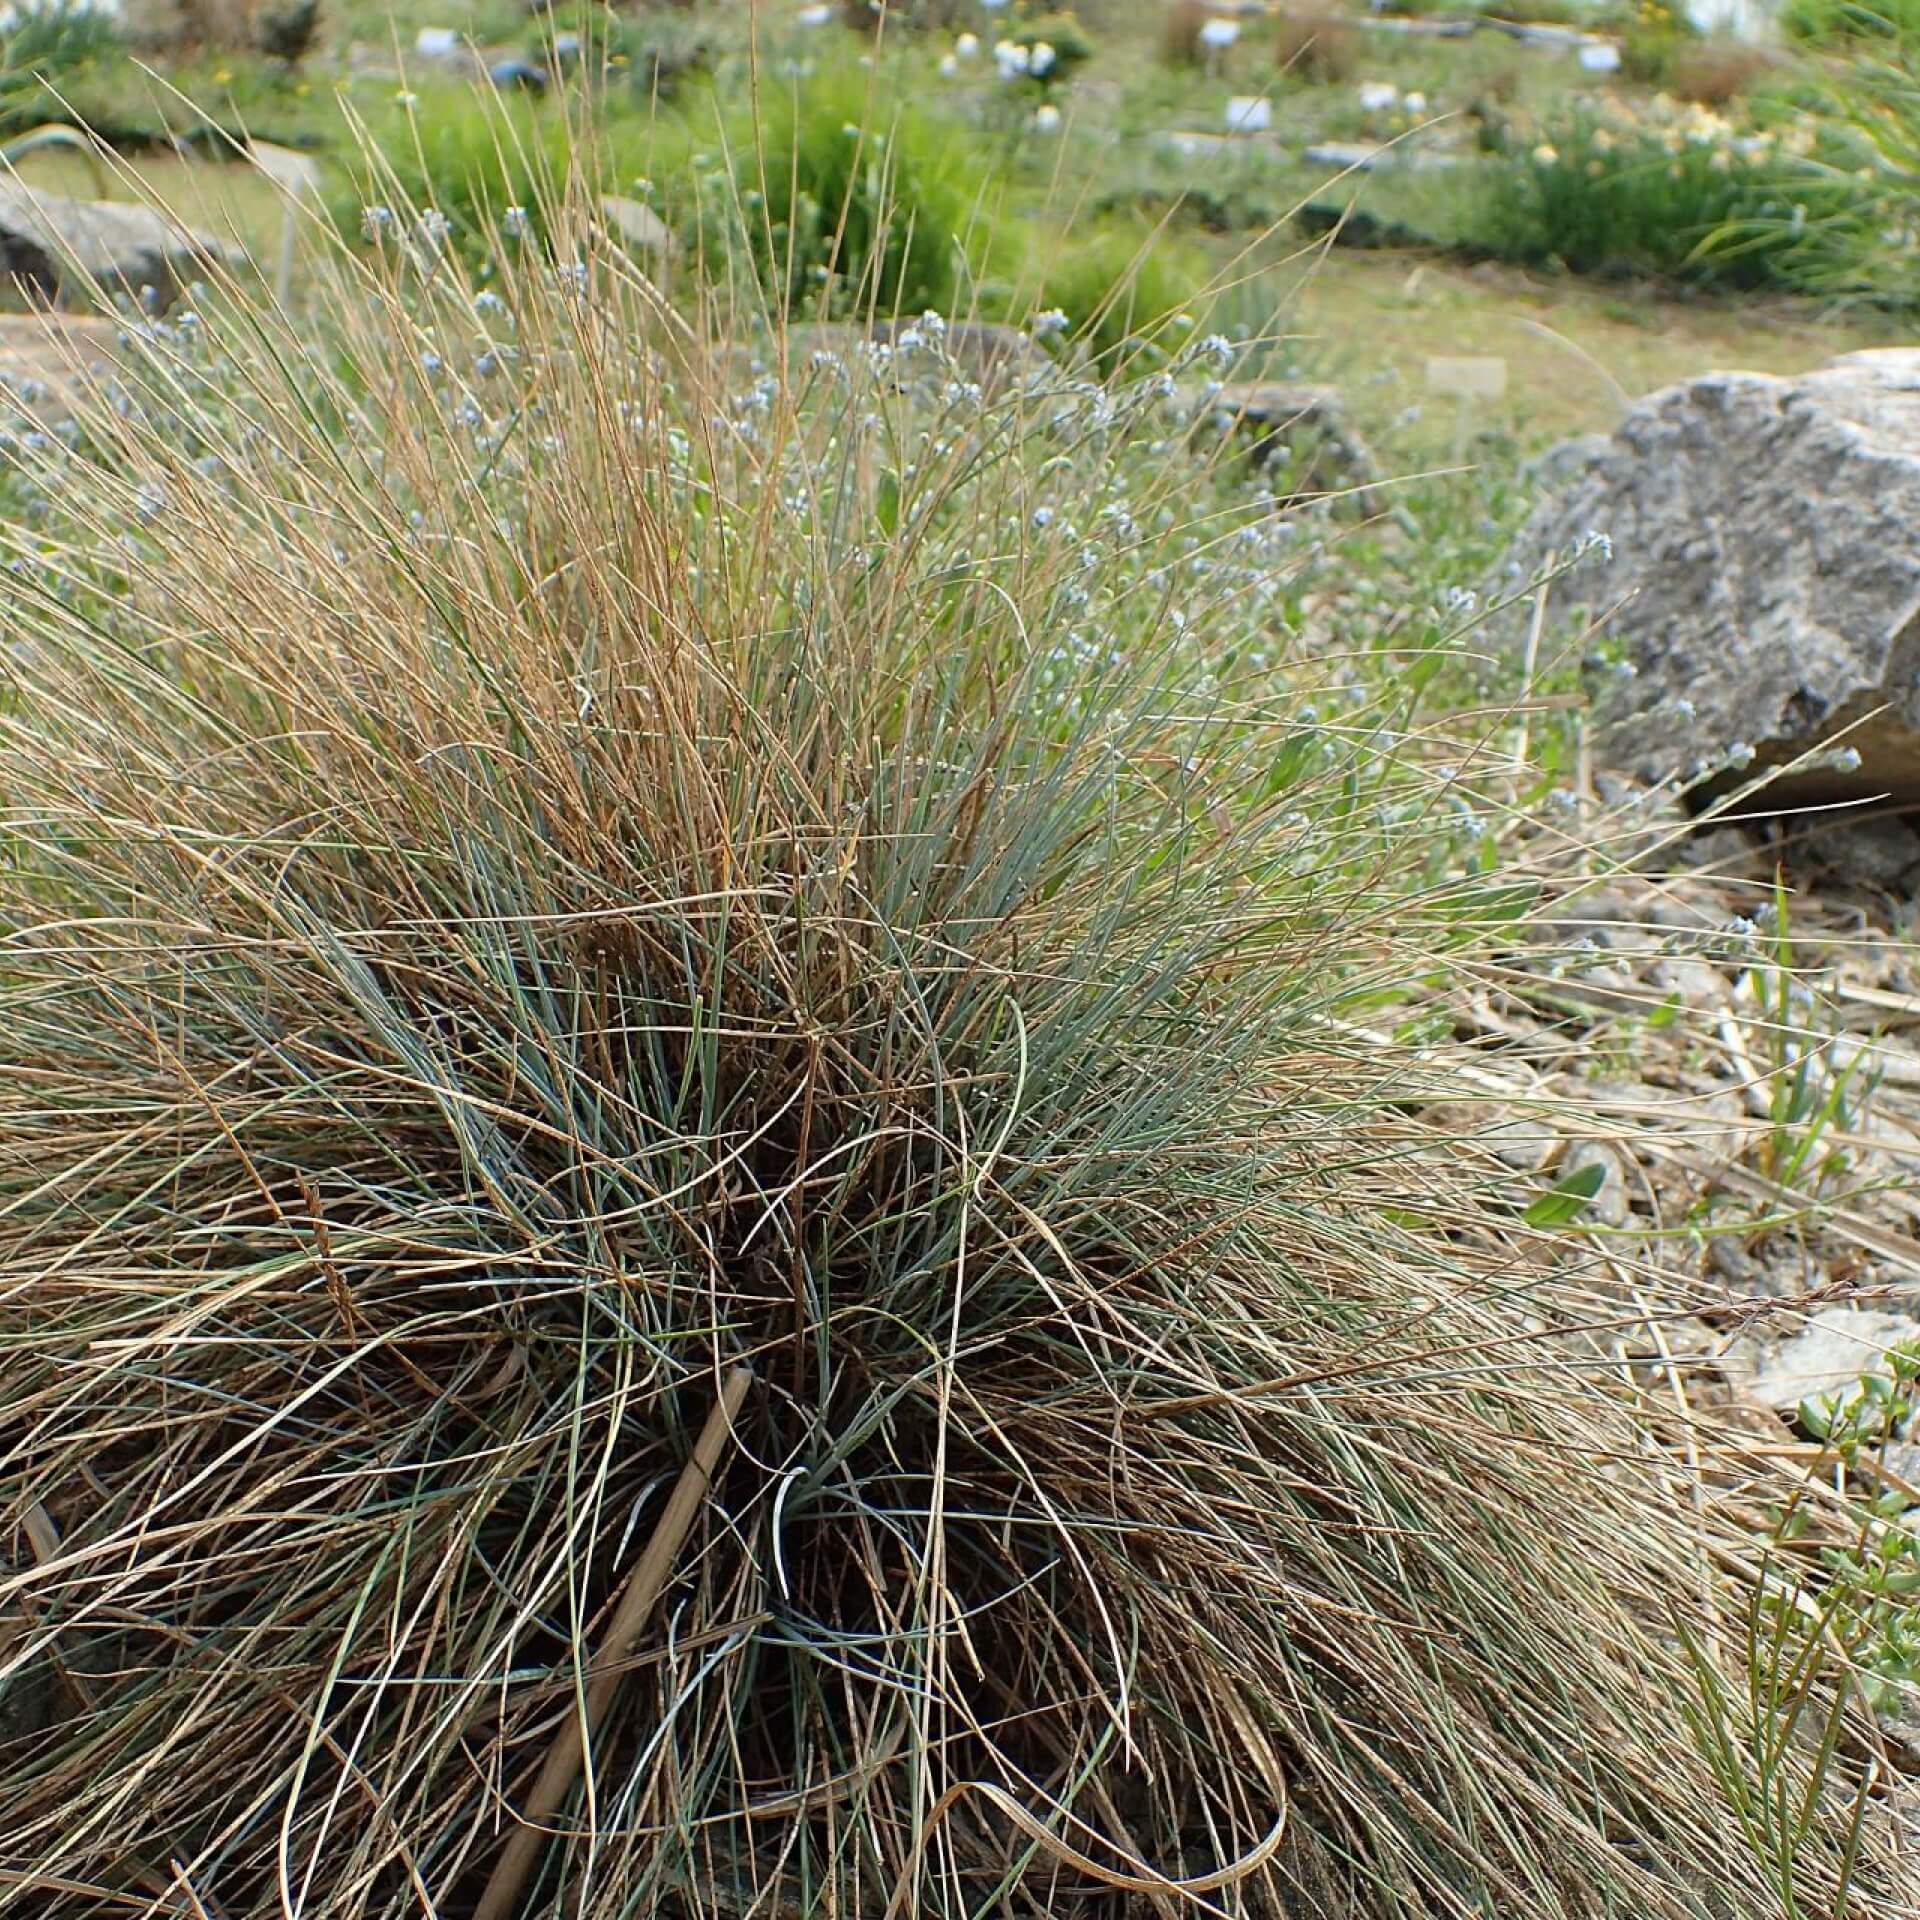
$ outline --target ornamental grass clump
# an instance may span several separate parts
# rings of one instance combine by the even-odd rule
[[[1499,258],[1596,274],[1643,273],[1723,287],[1797,292],[1836,291],[1836,267],[1849,271],[1873,225],[1875,200],[1868,186],[1817,153],[1815,134],[1805,123],[1776,127],[1737,123],[1706,107],[1662,97],[1637,112],[1615,105],[1553,116],[1537,126],[1503,131],[1504,162],[1489,169],[1478,191],[1474,239]],[[1847,291],[1860,292],[1859,278],[1849,277]]]
[[[148,329],[126,392],[90,409],[80,443],[20,452],[0,748],[0,1609],[0,1909],[60,1920],[122,1911],[471,1916],[548,1756],[602,1679],[590,1656],[653,1539],[671,1545],[664,1588],[516,1898],[523,1916],[913,1914],[1760,1915],[1781,1906],[1675,1704],[1691,1681],[1671,1617],[1717,1648],[1720,1538],[1656,1468],[1622,1398],[1562,1324],[1606,1314],[1535,1234],[1474,1198],[1406,1108],[1443,1076],[1369,1036],[1431,1011],[1553,874],[1495,873],[1412,727],[1417,685],[1386,664],[1296,659],[1285,621],[1291,530],[1169,454],[1158,386],[1113,394],[1060,377],[982,394],[929,320],[881,354],[816,346],[777,379],[672,317],[569,208],[547,210],[557,263],[512,250],[478,294],[453,255],[398,244],[418,216],[402,207],[305,333],[250,305]],[[753,1374],[687,1529],[659,1532],[694,1437],[738,1366]],[[1804,1898],[1834,1912],[1846,1835],[1841,1817],[1788,1866]],[[1436,723],[1455,762],[1487,720]]]

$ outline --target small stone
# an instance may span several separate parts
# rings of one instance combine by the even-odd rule
[[[623,196],[605,195],[600,200],[601,211],[611,233],[628,252],[658,260],[669,259],[677,249],[675,236],[662,218],[640,201]]]
[[[1779,1410],[1792,1413],[1805,1399],[1845,1393],[1865,1376],[1892,1377],[1886,1356],[1889,1348],[1920,1343],[1920,1321],[1879,1311],[1851,1308],[1827,1308],[1810,1317],[1799,1332],[1763,1355],[1749,1386],[1754,1397]]]
[[[1707,1260],[1710,1271],[1733,1292],[1751,1297],[1760,1297],[1770,1292],[1767,1271],[1731,1237],[1722,1235],[1709,1242]]]
[[[489,81],[499,91],[519,90],[536,94],[543,93],[550,82],[547,70],[516,56],[493,63],[488,70]]]
[[[1259,469],[1278,458],[1298,459],[1286,505],[1331,493],[1340,494],[1364,508],[1369,490],[1382,478],[1379,463],[1346,415],[1337,394],[1326,388],[1268,383],[1236,383],[1217,388],[1198,411],[1200,422],[1223,420],[1246,440],[1251,465]]]

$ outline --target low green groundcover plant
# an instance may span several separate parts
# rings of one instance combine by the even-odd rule
[[[1537,1920],[1838,1913],[1850,1865],[1875,1911],[1874,1848],[1851,1863],[1844,1807],[1783,1858],[1758,1852],[1676,1703],[1694,1679],[1671,1622],[1718,1648],[1733,1545],[1656,1470],[1613,1373],[1571,1329],[1594,1310],[1582,1269],[1470,1187],[1406,1110],[1443,1081],[1408,1041],[1554,890],[1555,867],[1499,864],[1487,716],[1415,717],[1461,626],[1423,618],[1366,660],[1308,656],[1286,614],[1304,535],[1228,477],[1195,473],[1163,382],[979,381],[933,317],[878,358],[827,336],[778,378],[667,316],[570,203],[547,209],[551,254],[507,250],[483,286],[399,202],[303,333],[245,301],[145,329],[120,402],[14,454],[0,783],[0,1596],[0,1898],[55,1920],[168,1901],[227,1916],[468,1914],[589,1684],[588,1662],[731,1370],[753,1378],[578,1784],[549,1819],[519,1906],[525,1916],[1111,1914],[1124,1910]]]

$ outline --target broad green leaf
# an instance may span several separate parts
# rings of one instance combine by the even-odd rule
[[[1539,1228],[1552,1228],[1566,1225],[1582,1214],[1605,1182],[1607,1170],[1603,1164],[1595,1162],[1574,1171],[1533,1201],[1523,1216],[1527,1225]]]

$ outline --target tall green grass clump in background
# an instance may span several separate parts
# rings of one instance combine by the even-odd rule
[[[1164,358],[1168,351],[1186,343],[1205,307],[1206,263],[1182,237],[1138,223],[1104,225],[1084,224],[1050,235],[1040,249],[1045,259],[1036,269],[1039,307],[1056,311],[1065,317],[1067,337],[1094,365],[1110,371],[1144,348],[1147,357]]]
[[[1808,91],[1825,125],[1829,176],[1836,184],[1812,205],[1820,233],[1832,236],[1811,289],[1834,298],[1865,298],[1896,311],[1912,312],[1920,303],[1920,276],[1914,268],[1915,243],[1920,234],[1920,33],[1903,29],[1880,42],[1859,44],[1851,60],[1827,69]],[[1780,209],[1757,230],[1761,244],[1777,235],[1783,223]],[[1842,221],[1833,203],[1836,195],[1859,204],[1859,217]]]
[[[1643,114],[1577,112],[1560,116],[1509,144],[1508,164],[1488,169],[1479,190],[1473,234],[1494,256],[1530,264],[1555,263],[1580,273],[1637,273],[1721,287],[1803,293],[1828,290],[1837,264],[1853,260],[1877,229],[1873,196],[1863,184],[1815,155],[1799,131],[1764,128],[1742,133],[1712,109],[1696,104]]]
[[[445,223],[446,244],[476,270],[486,270],[510,209],[520,238],[545,251],[547,214],[558,198],[570,192],[587,205],[604,193],[632,197],[658,174],[669,188],[665,212],[696,253],[710,245],[724,264],[737,226],[731,191],[712,189],[712,177],[723,169],[707,110],[638,109],[632,100],[619,110],[581,102],[564,108],[522,97],[496,99],[448,87],[420,106],[393,102],[374,121],[342,129],[357,145],[350,162],[329,172],[328,213],[341,236],[377,247],[392,244],[394,232],[368,222],[367,210],[398,204],[434,213]],[[706,171],[696,165],[698,128],[707,133]]]
[[[654,1620],[523,1896],[526,1916],[1218,1912],[1250,1916],[1734,1916],[1785,1910],[1675,1705],[1691,1674],[1667,1614],[1719,1645],[1717,1535],[1648,1462],[1628,1404],[1566,1327],[1594,1312],[1579,1271],[1476,1194],[1406,1110],[1434,1076],[1371,1029],[1422,1021],[1556,883],[1554,865],[1490,874],[1471,715],[1417,723],[1434,660],[1310,661],[1287,638],[1290,525],[1186,468],[1160,383],[980,388],[926,320],[885,359],[821,346],[783,383],[661,305],[570,205],[546,210],[553,258],[509,251],[481,289],[394,204],[394,243],[352,263],[305,334],[247,304],[149,329],[134,393],[20,457],[0,730],[0,1473],[10,1637],[0,1655],[0,1904],[61,1920],[170,1899],[229,1915],[469,1915],[547,1751],[580,1709],[588,1658],[730,1369],[755,1376]],[[1843,1817],[1788,1866],[1801,1911],[1842,1912]]]
[[[93,65],[125,56],[118,13],[84,0],[32,0],[0,12],[0,136],[47,120],[55,96],[49,92],[49,82],[56,88]]]
[[[770,82],[754,127],[743,131],[734,177],[746,239],[771,303],[796,317],[854,310],[887,314],[972,306],[974,285],[993,260],[1000,186],[972,131],[877,91],[876,77],[860,67],[837,65],[783,82]]]
[[[1786,0],[1778,15],[1781,30],[1789,38],[1816,49],[1845,48],[1864,42],[1909,41],[1920,34],[1920,8],[1911,0]]]

